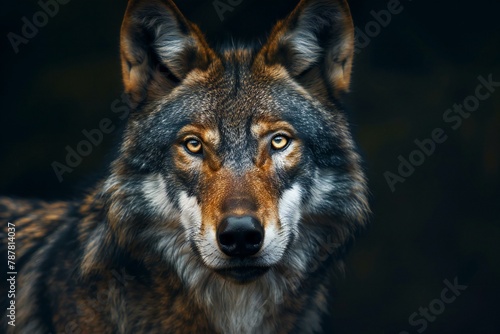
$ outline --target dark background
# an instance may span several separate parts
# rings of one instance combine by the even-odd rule
[[[372,196],[373,217],[371,227],[355,244],[349,256],[346,277],[336,281],[332,294],[333,308],[326,333],[416,333],[422,326],[410,326],[408,317],[440,296],[446,279],[469,287],[427,326],[425,333],[498,333],[500,285],[500,214],[499,210],[500,154],[500,90],[481,103],[478,109],[455,131],[443,119],[444,112],[474,93],[480,75],[500,82],[500,55],[499,2],[494,0],[468,1],[418,1],[402,0],[403,10],[358,53],[355,60],[352,90],[347,102],[355,136],[365,158]],[[108,117],[116,124],[122,123],[111,110],[111,103],[120,96],[122,90],[119,61],[119,28],[127,1],[104,1],[74,0],[60,6],[59,13],[15,54],[6,36],[8,32],[21,33],[23,15],[30,19],[40,8],[36,0],[4,1],[0,9],[1,43],[0,194],[53,199],[75,198],[83,194],[83,189],[103,172],[119,131],[105,136],[104,143],[95,148],[71,174],[64,174],[64,182],[59,182],[51,166],[52,161],[65,162],[67,144],[74,148],[84,137],[81,130],[96,128],[102,118]],[[199,24],[213,44],[217,44],[232,36],[237,40],[264,37],[276,20],[285,15],[295,6],[297,0],[244,0],[220,20],[212,1],[178,1],[179,6],[191,20]],[[400,155],[406,158],[417,148],[413,140],[429,138],[434,128],[442,128],[448,137],[404,182],[396,184],[394,193],[383,176],[386,171],[397,173]],[[351,0],[350,4],[356,27],[364,31],[367,23],[374,20],[371,11],[386,9],[388,0]]]

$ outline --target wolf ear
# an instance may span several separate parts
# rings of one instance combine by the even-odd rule
[[[147,97],[165,95],[178,85],[190,72],[196,69],[206,69],[215,56],[214,52],[210,49],[198,27],[186,19],[171,0],[130,0],[125,15],[121,30],[121,39],[120,43],[121,53],[122,71],[125,88],[134,107]]]
[[[350,80],[354,49],[354,30],[348,3],[344,0],[301,0],[292,13],[285,19],[277,23],[273,29],[267,42],[260,52],[266,64],[271,65],[279,64],[285,67],[289,73],[293,77],[307,90],[313,95],[319,98],[339,98],[343,93],[348,91]]]

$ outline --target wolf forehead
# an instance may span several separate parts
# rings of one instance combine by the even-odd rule
[[[198,126],[205,131],[214,133],[221,148],[235,147],[244,150],[253,138],[252,127],[256,125],[267,126],[271,124],[284,121],[292,127],[295,135],[311,148],[317,147],[324,151],[324,144],[333,145],[338,139],[335,133],[344,125],[345,121],[342,113],[333,103],[327,106],[321,104],[291,78],[283,68],[255,64],[253,56],[255,52],[251,49],[221,51],[220,62],[203,71],[197,70],[189,74],[174,91],[157,100],[148,101],[137,114],[138,118],[133,120],[128,134],[134,138],[128,143],[136,143],[146,149],[162,147],[166,148],[178,140],[179,132],[188,125]]]

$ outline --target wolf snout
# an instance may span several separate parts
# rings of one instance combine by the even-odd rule
[[[256,254],[261,248],[264,238],[264,230],[261,223],[255,218],[251,216],[231,216],[224,219],[217,229],[217,238],[220,249],[227,255],[233,257],[246,257]]]

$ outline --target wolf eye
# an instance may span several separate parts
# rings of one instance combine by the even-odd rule
[[[283,135],[277,135],[273,137],[271,141],[271,147],[275,150],[281,150],[285,149],[288,145],[290,141],[291,140],[287,137]]]
[[[194,154],[198,154],[202,153],[202,144],[199,140],[195,139],[188,139],[184,144],[186,149],[191,153]]]

